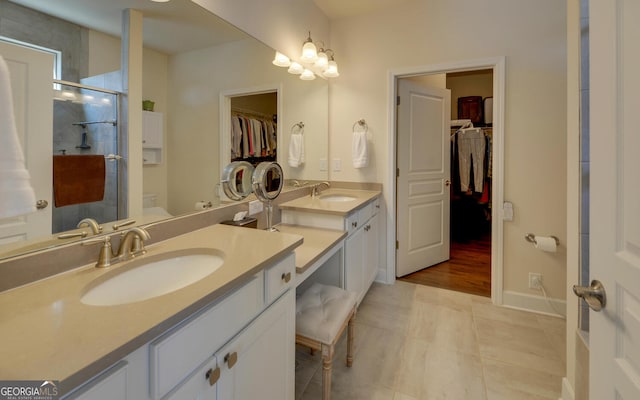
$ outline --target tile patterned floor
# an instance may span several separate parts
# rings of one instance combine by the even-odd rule
[[[561,391],[561,381],[565,371],[565,323],[562,319],[494,306],[488,298],[398,281],[393,285],[374,284],[360,306],[356,321],[355,355],[352,369],[345,366],[346,342],[344,337],[337,346],[333,373],[332,400],[536,400],[559,399]],[[298,347],[296,354],[296,399],[303,400],[321,399],[321,357],[318,352],[312,357],[305,348]]]

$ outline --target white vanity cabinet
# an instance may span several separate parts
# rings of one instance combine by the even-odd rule
[[[358,210],[348,215],[345,219],[346,228],[349,233],[345,241],[345,289],[358,293],[357,300],[359,304],[370,287],[377,274],[378,266],[378,219],[379,199],[377,198]]]
[[[346,231],[344,258],[343,288],[358,293],[358,304],[362,300],[377,275],[379,262],[378,251],[379,245],[378,241],[379,231],[378,214],[380,206],[380,197],[376,196],[361,206],[345,215],[317,211],[312,208],[304,209],[300,207],[290,208],[285,207],[281,208],[282,214],[282,222],[286,224],[307,226],[319,228],[342,230]]]
[[[102,399],[161,400],[231,399],[248,400],[261,398],[293,400],[295,373],[295,292],[291,290],[295,281],[289,278],[295,273],[295,255],[291,254],[259,272],[242,285],[164,333],[150,343],[131,353],[122,360],[68,395],[64,399],[98,400]]]

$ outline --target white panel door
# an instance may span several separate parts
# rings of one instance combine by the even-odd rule
[[[449,259],[450,169],[450,90],[431,87],[426,87],[405,79],[399,79],[400,104],[398,108],[398,149],[397,162],[399,173],[397,180],[397,276],[403,276]]]
[[[11,44],[0,42],[0,53],[7,63],[11,77],[15,119],[18,134],[25,157],[25,164],[31,176],[31,181],[37,200],[47,200],[49,206],[34,213],[22,216],[0,220],[0,245],[32,239],[51,234],[52,214],[52,141],[53,107],[52,103],[53,55]]]
[[[590,311],[590,399],[640,399],[640,174],[640,125],[638,118],[640,107],[640,46],[640,2],[636,0],[590,1],[590,86],[591,131],[590,218],[590,276],[603,284],[607,297],[606,307],[600,312]]]

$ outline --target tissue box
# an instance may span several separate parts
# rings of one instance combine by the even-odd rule
[[[226,220],[221,222],[222,224],[250,228],[257,228],[257,219],[255,218],[245,218],[242,220],[236,221],[230,220]]]

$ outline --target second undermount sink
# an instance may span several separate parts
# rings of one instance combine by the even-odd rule
[[[187,251],[176,251],[131,261],[124,271],[117,271],[112,275],[105,275],[100,283],[91,287],[80,299],[83,304],[95,306],[111,306],[132,303],[158,297],[175,291],[197,282],[213,273],[223,265],[224,260],[222,252],[209,249],[199,249]]]
[[[356,197],[350,196],[351,195],[339,194],[328,194],[319,196],[320,201],[335,202],[346,202],[356,200]]]

